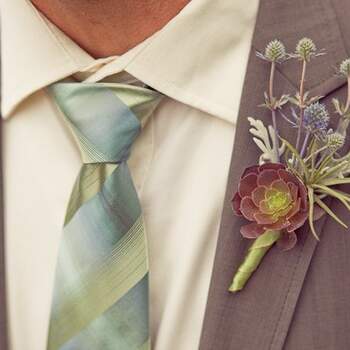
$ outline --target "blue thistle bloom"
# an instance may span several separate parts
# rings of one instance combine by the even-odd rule
[[[318,102],[316,102],[305,108],[304,112],[303,125],[309,132],[314,133],[321,133],[326,131],[329,123],[329,114],[326,109],[325,105]]]

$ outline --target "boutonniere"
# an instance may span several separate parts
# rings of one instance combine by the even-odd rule
[[[243,171],[237,190],[233,195],[232,204],[234,213],[245,218],[248,222],[239,229],[242,236],[253,241],[244,260],[236,272],[229,290],[235,292],[243,289],[252,274],[256,271],[265,255],[275,244],[284,250],[292,249],[297,241],[297,229],[308,224],[315,239],[320,240],[313,224],[323,215],[328,215],[347,229],[346,224],[338,217],[326,203],[325,198],[330,197],[339,201],[350,211],[350,195],[338,189],[337,185],[350,184],[350,153],[341,156],[340,152],[345,142],[346,134],[350,119],[350,59],[343,60],[337,72],[347,79],[348,97],[344,104],[337,99],[332,100],[335,112],[340,117],[336,130],[329,129],[330,115],[325,105],[319,102],[322,96],[312,96],[304,90],[307,67],[317,57],[326,53],[322,50],[318,50],[311,39],[303,38],[298,43],[294,53],[288,54],[282,42],[278,40],[271,41],[267,46],[264,53],[257,53],[257,56],[270,64],[270,76],[263,106],[271,112],[271,125],[265,126],[261,120],[249,117],[250,129],[254,141],[262,153],[256,163]],[[300,62],[301,73],[299,90],[294,96],[284,95],[277,97],[274,93],[275,73],[276,65],[284,63],[293,58]],[[296,132],[295,143],[281,137],[278,130],[278,118],[284,118]],[[287,104],[291,104],[290,113],[286,113],[281,108]]]

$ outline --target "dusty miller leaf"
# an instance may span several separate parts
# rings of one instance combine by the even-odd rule
[[[250,133],[254,136],[253,139],[256,144],[262,153],[259,159],[259,164],[263,164],[269,162],[277,162],[276,153],[272,145],[272,141],[275,135],[275,131],[271,125],[266,128],[261,120],[248,117],[248,120],[251,126]],[[282,144],[278,151],[280,156],[284,153],[285,145]]]

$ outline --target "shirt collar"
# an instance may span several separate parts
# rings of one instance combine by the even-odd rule
[[[122,56],[96,60],[89,55],[40,14],[28,0],[12,0],[1,2],[2,22],[2,109],[4,117],[9,116],[22,101],[36,91],[73,74],[84,71],[97,71],[86,80],[97,81],[111,74],[124,70],[146,84],[177,100],[230,122],[235,122],[235,104],[239,103],[239,96],[232,96],[237,76],[237,65],[241,65],[240,69],[245,70],[247,57],[242,57],[237,60],[237,46],[249,45],[257,8],[257,1],[231,0],[193,0],[174,18],[158,32]]]

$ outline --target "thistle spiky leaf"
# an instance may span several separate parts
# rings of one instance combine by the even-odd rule
[[[350,184],[350,178],[333,178],[329,179],[324,179],[318,182],[321,184],[328,187],[333,186],[343,185],[346,184]]]
[[[333,197],[337,199],[350,211],[350,205],[348,202],[350,199],[349,197],[338,191],[323,185],[314,184],[312,187],[314,189],[331,197]]]
[[[335,109],[335,112],[340,115],[343,115],[344,106],[341,103],[337,98],[333,98],[332,101],[332,103]]]
[[[309,206],[309,212],[308,219],[310,228],[312,233],[317,241],[319,241],[319,238],[316,232],[314,225],[314,219],[313,221],[314,215],[314,201],[315,203],[314,196],[314,189],[308,186],[307,188],[308,192]]]
[[[331,209],[318,197],[320,196],[314,195],[314,199],[316,204],[317,204],[329,215],[342,226],[347,229],[348,227]]]

